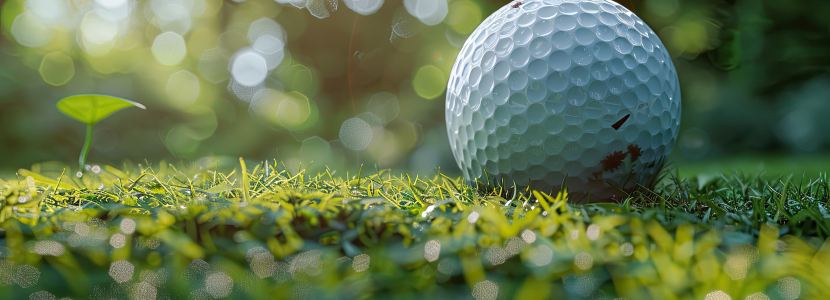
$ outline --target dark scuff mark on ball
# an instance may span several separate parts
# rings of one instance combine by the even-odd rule
[[[619,130],[620,127],[629,119],[630,115],[631,114],[628,114],[614,124],[612,126],[615,130]]]

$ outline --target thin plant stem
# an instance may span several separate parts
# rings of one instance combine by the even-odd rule
[[[87,132],[85,142],[80,155],[79,160],[79,165],[81,169],[82,170],[83,170],[91,144],[91,141],[93,133],[93,125],[89,124],[87,124]]]

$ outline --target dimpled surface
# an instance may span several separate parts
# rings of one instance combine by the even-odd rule
[[[471,35],[463,46],[450,74],[446,104],[446,120],[452,151],[465,177],[471,181],[477,178],[549,192],[557,192],[564,181],[572,194],[604,199],[627,192],[639,185],[651,186],[676,141],[680,120],[680,89],[675,68],[664,46],[653,31],[638,17],[621,5],[608,0],[533,0],[516,7],[509,3],[488,17]]]

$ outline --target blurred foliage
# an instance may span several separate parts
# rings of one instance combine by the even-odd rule
[[[705,181],[668,179],[652,191],[643,191],[628,198],[624,203],[568,204],[567,193],[553,197],[536,192],[506,200],[498,189],[476,188],[441,174],[423,179],[376,170],[343,177],[281,169],[276,163],[240,162],[232,173],[215,172],[215,164],[174,165],[165,163],[118,168],[97,166],[78,177],[45,170],[40,164],[0,183],[0,223],[4,236],[0,243],[0,292],[10,299],[51,299],[62,297],[99,299],[258,298],[330,299],[402,298],[548,299],[555,296],[571,299],[823,299],[830,291],[828,278],[830,223],[825,206],[830,196],[827,175],[802,182],[785,177],[778,181],[732,175]]]
[[[119,121],[96,126],[92,148],[94,163],[112,163],[124,160],[191,159],[218,157],[278,158],[292,166],[302,165],[313,170],[355,170],[360,163],[406,169],[422,174],[434,174],[436,167],[453,174],[456,167],[446,142],[442,103],[447,77],[456,55],[469,33],[505,1],[455,0],[386,2],[379,0],[346,0],[338,7],[338,0],[259,0],[237,1],[209,0],[106,0],[84,1],[56,0],[0,0],[0,158],[0,170],[11,170],[40,161],[70,161],[81,144],[83,128],[64,119],[52,107],[57,100],[73,94],[92,93],[112,95],[148,104],[148,113],[124,113]],[[794,3],[769,0],[620,0],[654,28],[674,58],[682,86],[684,114],[675,160],[713,159],[742,152],[826,153],[829,143],[826,92],[830,79],[826,74],[830,56],[826,50],[830,34],[830,2],[819,0]]]

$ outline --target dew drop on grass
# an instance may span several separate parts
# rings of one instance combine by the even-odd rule
[[[264,57],[256,52],[250,50],[242,50],[233,57],[232,61],[231,74],[236,82],[243,86],[252,87],[259,85],[264,81],[268,71],[267,63]]]
[[[184,59],[186,52],[186,47],[184,39],[177,33],[169,31],[157,36],[154,40],[151,50],[155,58],[160,64],[168,66],[176,65]]]
[[[356,151],[363,150],[368,146],[372,139],[371,127],[367,122],[359,118],[352,118],[343,122],[339,133],[339,137],[345,148]]]

